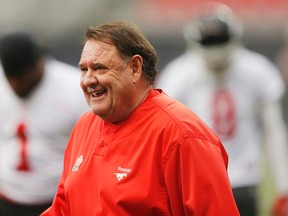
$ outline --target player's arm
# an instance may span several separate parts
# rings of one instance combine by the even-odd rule
[[[269,165],[272,173],[276,188],[276,200],[274,206],[274,212],[280,213],[274,215],[287,215],[288,211],[288,154],[288,147],[287,128],[282,115],[281,104],[279,100],[277,101],[273,101],[267,102],[263,104],[261,113],[264,133],[263,132],[266,151],[267,156],[269,161]]]

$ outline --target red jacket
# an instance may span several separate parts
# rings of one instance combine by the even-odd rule
[[[64,169],[53,204],[42,216],[90,216],[99,215],[128,216],[170,215],[179,216],[183,215],[212,216],[235,216],[239,215],[232,193],[226,170],[228,157],[220,141],[200,119],[191,111],[180,103],[173,100],[160,90],[152,90],[147,98],[132,114],[127,121],[116,124],[112,124],[102,120],[90,112],[85,114],[76,125],[71,135],[65,154]]]

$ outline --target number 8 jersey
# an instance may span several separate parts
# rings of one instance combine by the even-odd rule
[[[193,51],[188,51],[180,56],[165,67],[157,81],[157,87],[161,88],[170,96],[180,101],[192,109],[220,137],[229,156],[229,162],[228,171],[232,187],[237,187],[257,185],[261,178],[261,172],[262,166],[261,162],[262,134],[260,126],[259,128],[261,106],[272,101],[280,101],[284,88],[280,75],[277,69],[263,56],[243,48],[239,48],[232,61],[231,68],[224,74],[217,74],[208,70],[199,54]]]

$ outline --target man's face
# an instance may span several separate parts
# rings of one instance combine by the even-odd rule
[[[224,71],[230,66],[232,62],[233,56],[236,50],[236,44],[232,43],[210,46],[203,46],[198,48],[199,53],[201,54],[204,59],[207,66],[209,68],[213,71],[219,72],[220,71]]]
[[[133,79],[133,73],[130,61],[126,62],[121,58],[119,53],[115,46],[98,40],[90,39],[85,43],[79,64],[80,69],[82,72],[80,84],[86,98],[86,100],[92,112],[108,122],[115,122],[122,121],[130,112],[134,102],[133,103],[135,97]]]
[[[39,61],[38,65],[36,65],[36,66],[26,70],[22,75],[12,76],[7,76],[7,79],[10,85],[19,98],[27,98],[30,94],[40,82],[43,76],[44,70],[44,66],[42,61]]]

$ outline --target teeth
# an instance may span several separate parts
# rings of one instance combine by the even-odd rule
[[[98,90],[100,91],[92,92],[91,95],[95,97],[96,96],[105,92],[104,90]]]

